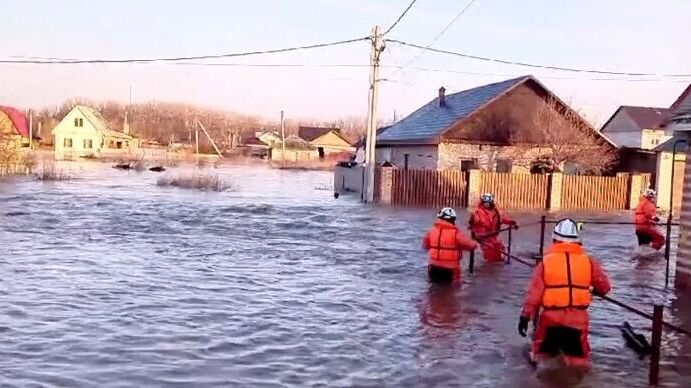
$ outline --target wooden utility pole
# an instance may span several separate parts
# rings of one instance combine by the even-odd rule
[[[281,158],[282,162],[285,162],[286,155],[285,134],[284,115],[284,111],[280,111],[280,126],[282,141],[282,156]]]
[[[195,153],[197,162],[199,159],[199,131],[198,126],[199,122],[197,118],[195,118],[195,120],[197,124],[197,126],[195,126],[195,147],[196,151]]]
[[[382,37],[380,26],[375,26],[372,32],[371,40],[372,48],[370,62],[371,66],[370,71],[370,76],[368,102],[365,165],[364,193],[363,200],[366,202],[374,202],[374,194],[376,159],[376,145],[378,92],[380,57],[384,49],[384,43]]]
[[[32,150],[33,142],[33,113],[30,109],[29,111],[29,149]]]
[[[211,137],[206,129],[201,122],[197,120],[197,125],[198,123],[199,128],[201,128],[207,138],[221,159],[224,156],[217,146],[214,141]]]

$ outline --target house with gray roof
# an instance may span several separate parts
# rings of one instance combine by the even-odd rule
[[[544,125],[562,124],[571,129],[577,123],[578,130],[591,131],[610,148],[615,147],[585,120],[531,75],[489,84],[447,95],[444,87],[440,88],[435,98],[408,116],[383,131],[377,138],[377,160],[379,164],[388,162],[402,169],[446,170],[462,170],[479,169],[501,172],[529,172],[534,164],[543,157],[550,154],[550,144],[536,133],[541,132],[544,136]],[[542,123],[535,120],[539,116],[546,116]]]

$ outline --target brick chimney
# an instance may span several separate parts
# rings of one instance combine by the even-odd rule
[[[440,107],[444,107],[446,106],[445,93],[445,89],[443,86],[439,88],[439,105]]]

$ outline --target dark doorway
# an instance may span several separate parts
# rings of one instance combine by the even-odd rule
[[[477,168],[477,159],[462,159],[460,162],[460,169],[462,172],[466,172]]]
[[[409,154],[404,154],[404,170],[407,171],[409,166]]]
[[[318,151],[319,159],[324,159],[325,155],[325,152],[323,147],[318,147]]]

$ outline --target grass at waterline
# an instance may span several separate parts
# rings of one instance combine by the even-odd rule
[[[157,180],[157,185],[164,187],[169,186],[187,189],[193,189],[205,191],[217,191],[215,192],[231,191],[235,190],[235,186],[230,182],[226,181],[224,178],[217,174],[209,173],[196,172],[194,173],[190,173],[175,175],[168,175],[161,177]]]
[[[52,163],[47,163],[49,164],[44,164],[40,170],[36,175],[37,179],[41,181],[65,181],[73,179],[70,174],[58,168]]]

